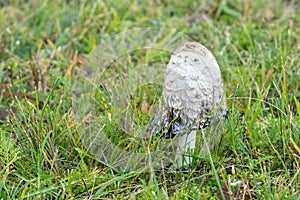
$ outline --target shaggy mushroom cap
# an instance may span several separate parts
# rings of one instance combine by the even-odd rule
[[[195,42],[187,42],[173,53],[167,67],[164,84],[162,101],[156,110],[150,122],[147,132],[150,133],[163,133],[166,138],[172,138],[189,132],[193,129],[202,129],[208,126],[214,121],[218,121],[225,116],[226,110],[225,95],[223,89],[223,82],[218,64],[210,51],[204,46]]]

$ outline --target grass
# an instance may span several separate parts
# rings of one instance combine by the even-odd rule
[[[220,185],[226,198],[230,197],[261,199],[300,199],[300,170],[299,165],[300,147],[300,48],[300,4],[296,1],[272,0],[252,1],[227,0],[201,1],[150,1],[144,2],[133,0],[128,2],[116,1],[49,1],[34,1],[13,0],[2,2],[0,12],[0,109],[5,106],[15,106],[21,119],[11,116],[0,124],[0,198],[5,199],[212,199],[221,198]],[[96,93],[98,104],[96,112],[100,119],[95,117],[90,121],[85,118],[78,122],[72,101],[74,96],[74,82],[79,82],[76,71],[83,68],[88,54],[110,35],[130,30],[137,27],[173,28],[208,47],[214,54],[220,66],[227,96],[228,115],[220,143],[210,152],[210,156],[196,156],[196,161],[189,172],[146,172],[137,171],[121,172],[106,165],[88,150],[87,146],[82,143],[81,125],[88,122],[105,131],[106,135],[116,141],[121,141],[125,148],[133,148],[130,137],[119,128],[110,105],[115,96],[111,96],[100,76],[101,87]],[[110,74],[121,74],[126,66],[135,67],[144,64],[148,65],[159,61],[164,67],[170,56],[157,52],[137,50],[119,62],[112,63]],[[144,89],[132,96],[139,126],[144,125],[149,119],[146,108],[142,104]],[[150,101],[156,101],[156,91],[149,90]]]

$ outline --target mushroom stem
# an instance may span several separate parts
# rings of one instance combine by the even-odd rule
[[[178,138],[178,147],[177,149],[175,161],[176,161],[177,167],[189,166],[192,163],[193,159],[196,141],[196,130],[192,130],[190,133],[186,134],[184,134]]]

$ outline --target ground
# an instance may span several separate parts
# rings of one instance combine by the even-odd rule
[[[300,143],[300,2],[285,0],[242,1],[238,0],[186,1],[104,1],[48,0],[44,1],[30,0],[2,0],[0,6],[0,110],[0,168],[0,198],[5,199],[177,199],[218,199],[234,197],[238,199],[300,199],[300,182],[299,168]],[[215,56],[220,66],[227,98],[228,112],[220,140],[208,155],[195,155],[195,162],[188,171],[178,171],[170,173],[163,171],[130,171],[122,172],[106,165],[93,154],[83,142],[80,132],[82,123],[87,123],[86,118],[79,122],[75,119],[73,87],[77,77],[77,70],[84,67],[89,53],[109,36],[137,28],[162,28],[175,30],[188,36],[192,40],[204,44]],[[125,148],[129,137],[125,131],[119,128],[113,114],[109,87],[102,80],[97,97],[99,101],[98,114],[106,135]],[[135,123],[139,126],[145,125],[149,120],[147,103],[156,101],[155,95],[149,97],[144,105],[136,99],[138,95],[133,95],[132,99],[139,121]],[[147,52],[134,52],[126,63],[136,67],[140,58],[150,58],[146,64],[159,60],[167,64],[169,55],[159,55]],[[120,62],[112,67],[117,73],[125,73]],[[6,117],[4,109],[11,105],[13,111]]]

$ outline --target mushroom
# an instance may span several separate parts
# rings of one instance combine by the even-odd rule
[[[223,89],[223,83],[219,67],[217,61],[209,50],[201,44],[194,42],[186,42],[174,52],[167,66],[163,89],[163,94],[160,105],[156,109],[147,129],[147,133],[156,134],[160,134],[166,138],[171,138],[178,137],[178,143],[175,160],[178,167],[189,165],[192,161],[192,156],[184,155],[187,152],[194,152],[196,143],[196,136],[197,130],[201,130],[205,132],[205,128],[209,126],[216,126],[226,116],[226,108],[225,95]],[[221,135],[218,131],[216,134]]]

